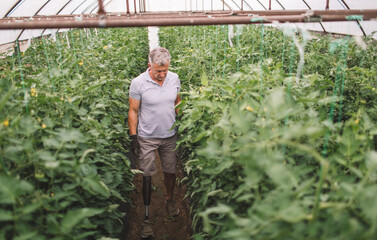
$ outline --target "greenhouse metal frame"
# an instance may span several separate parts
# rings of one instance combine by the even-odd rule
[[[278,0],[250,0],[212,1],[206,3],[209,10],[204,10],[204,0],[201,1],[203,9],[199,9],[200,2],[196,1],[196,11],[193,7],[193,0],[185,0],[185,8],[188,4],[190,9],[175,11],[155,11],[151,9],[147,11],[147,5],[146,0],[133,1],[127,0],[122,3],[125,12],[111,11],[106,11],[116,0],[104,0],[82,1],[68,0],[60,3],[60,7],[52,7],[57,2],[53,0],[42,1],[33,13],[30,9],[27,14],[21,10],[31,4],[29,0],[8,1],[9,9],[3,9],[3,16],[0,20],[0,30],[4,30],[2,35],[9,35],[8,39],[0,39],[0,45],[17,40],[29,39],[35,36],[52,33],[45,30],[55,28],[57,32],[62,29],[77,28],[131,27],[158,26],[207,25],[230,24],[259,24],[284,23],[288,22],[300,24],[304,27],[310,24],[317,24],[314,28],[318,31],[333,33],[337,33],[337,30],[329,30],[325,25],[326,21],[330,24],[335,22],[347,24],[347,31],[339,34],[367,36],[374,33],[377,29],[377,3],[368,3],[371,8],[357,8],[352,0],[325,0],[321,2],[323,8],[318,8],[319,3],[306,0],[290,1],[290,7],[288,1]],[[37,34],[30,33],[26,34],[24,29],[45,29]],[[217,9],[213,9],[216,2],[218,4]],[[291,8],[294,1],[297,7]]]

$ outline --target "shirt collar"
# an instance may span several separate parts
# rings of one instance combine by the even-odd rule
[[[146,75],[146,80],[148,81],[159,85],[157,82],[152,79],[149,73],[150,68],[148,68],[145,73]],[[164,81],[164,85],[168,79],[168,77],[167,75]]]

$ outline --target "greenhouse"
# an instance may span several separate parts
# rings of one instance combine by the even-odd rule
[[[238,240],[319,240],[377,240],[377,1],[369,0],[96,0],[0,0],[0,112],[0,240],[142,239],[175,240],[233,239]]]

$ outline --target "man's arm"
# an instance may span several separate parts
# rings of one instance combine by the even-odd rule
[[[177,95],[175,102],[175,106],[181,102],[181,100],[180,95]],[[177,117],[179,114],[179,110],[181,109],[177,108],[175,110],[176,112]]]
[[[132,99],[134,98],[129,97],[129,107],[128,118],[129,132],[130,136],[132,135],[136,135],[137,133],[138,112],[139,110],[140,104],[140,100]]]

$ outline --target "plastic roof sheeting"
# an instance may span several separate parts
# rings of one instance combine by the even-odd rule
[[[76,15],[94,13],[98,12],[98,0],[0,0],[0,17],[31,17],[37,15]],[[225,0],[225,4],[220,0],[146,0],[146,11],[186,11],[219,10],[240,10],[241,6],[246,10],[269,10],[269,0]],[[345,22],[302,23],[296,24],[300,27],[310,30],[353,35],[373,35],[377,40],[377,20],[356,22],[355,21]],[[271,10],[324,10],[326,7],[326,0],[271,0]],[[59,29],[35,30],[31,30],[0,30],[0,45],[3,44],[13,42],[17,39],[22,40],[40,36],[42,34],[51,34]],[[377,9],[377,0],[329,0],[329,10],[356,9]],[[127,12],[126,0],[103,0],[106,12]],[[134,3],[136,3],[136,10],[139,11],[139,0],[129,1],[130,12],[134,12],[135,8]]]

